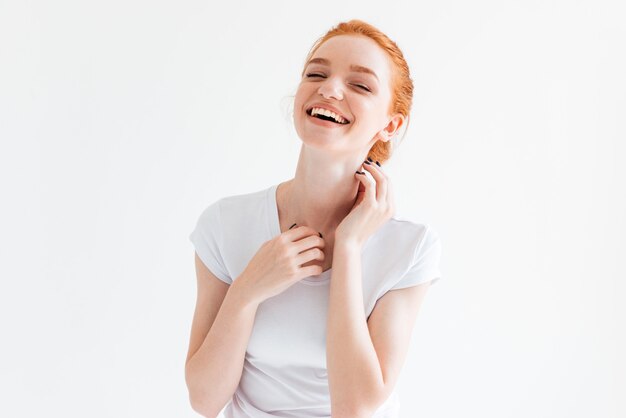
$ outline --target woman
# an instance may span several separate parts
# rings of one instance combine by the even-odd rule
[[[221,198],[203,211],[190,238],[195,245],[198,294],[186,364],[186,380],[193,409],[205,416],[215,417],[228,402],[225,417],[398,417],[399,401],[394,389],[407,352],[417,312],[428,286],[439,279],[440,241],[434,229],[395,217],[392,186],[381,165],[390,157],[392,139],[409,118],[413,87],[406,62],[397,46],[376,28],[358,19],[338,24],[316,43],[308,55],[294,102],[294,125],[302,143],[295,178],[257,192]]]

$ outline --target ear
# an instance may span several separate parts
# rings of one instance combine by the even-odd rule
[[[402,114],[398,113],[391,118],[389,122],[378,134],[378,139],[385,142],[389,141],[397,132],[404,123],[405,122],[405,118]]]

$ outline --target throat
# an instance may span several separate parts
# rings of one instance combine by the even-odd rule
[[[341,219],[333,221],[328,216],[325,218],[316,217],[317,222],[310,222],[303,218],[294,208],[295,202],[290,202],[289,199],[292,184],[289,180],[288,182],[279,184],[276,197],[277,209],[281,234],[289,230],[291,226],[295,223],[294,228],[298,226],[308,226],[321,233],[326,246],[324,249],[327,259],[332,253],[328,254],[328,248],[332,249],[332,244],[334,241],[335,232],[336,228],[341,221]]]

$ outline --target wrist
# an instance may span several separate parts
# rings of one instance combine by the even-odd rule
[[[335,237],[335,240],[333,250],[334,255],[339,252],[343,253],[348,252],[360,252],[362,250],[363,244],[359,239],[353,238],[346,237],[346,238],[339,237]]]
[[[237,301],[235,302],[241,306],[248,307],[255,310],[262,301],[258,301],[253,291],[249,287],[245,281],[243,274],[236,279],[232,283],[226,295]]]

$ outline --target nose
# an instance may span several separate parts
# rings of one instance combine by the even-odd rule
[[[332,77],[329,77],[323,81],[318,89],[318,93],[322,95],[324,98],[328,98],[332,97],[337,100],[342,100],[343,96],[343,92],[341,90],[338,86],[339,83],[335,81]]]

